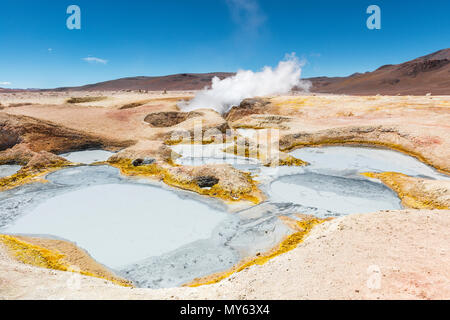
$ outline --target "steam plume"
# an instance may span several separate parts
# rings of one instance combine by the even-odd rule
[[[197,93],[195,97],[189,102],[185,102],[178,105],[185,111],[189,111],[201,108],[211,108],[223,114],[229,110],[232,106],[239,105],[242,100],[253,97],[287,93],[295,86],[296,86],[308,91],[311,85],[308,81],[300,81],[301,69],[301,64],[295,54],[291,54],[286,56],[285,60],[279,62],[278,66],[274,69],[270,67],[264,67],[262,71],[256,72],[240,70],[235,76],[221,80],[217,77],[212,78],[212,85],[210,89],[205,89]]]

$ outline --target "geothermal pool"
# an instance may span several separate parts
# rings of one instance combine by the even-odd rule
[[[86,150],[84,151],[79,151],[62,154],[60,156],[70,161],[75,163],[90,164],[97,162],[105,161],[109,159],[113,154],[114,156],[114,152],[107,151],[103,150]]]
[[[17,165],[0,165],[0,178],[7,177],[14,174],[20,170],[21,166]]]
[[[187,198],[183,199],[173,192],[159,188],[140,185],[118,184],[108,184],[87,187],[65,193],[51,198],[39,205],[3,231],[10,233],[35,234],[53,235],[65,239],[73,239],[81,248],[86,248],[93,258],[110,267],[115,269],[151,256],[157,256],[171,251],[181,246],[197,240],[209,238],[213,229],[226,218],[226,213],[215,210],[202,203]]]
[[[234,144],[211,144],[207,145],[189,144],[190,145],[182,144],[172,146],[172,150],[182,156],[174,161],[181,165],[194,165],[192,166],[207,164],[230,164],[236,167],[243,166],[258,166],[260,162],[256,159],[248,158],[228,153],[223,152],[223,149]]]
[[[291,155],[311,163],[300,173],[279,177],[272,182],[269,189],[269,195],[273,202],[288,202],[315,207],[341,214],[374,212],[375,211],[391,209],[401,209],[400,201],[394,192],[389,188],[375,180],[365,178],[359,173],[368,172],[386,172],[390,171],[402,173],[410,176],[434,179],[450,179],[441,173],[412,157],[390,150],[355,147],[337,147],[305,148],[292,151]]]
[[[320,147],[300,148],[289,153],[293,156],[299,158],[310,163],[307,169],[315,172],[320,171],[332,175],[349,176],[365,172],[399,172],[410,176],[434,179],[450,179],[447,175],[442,174],[433,168],[421,162],[415,158],[396,151],[383,149],[359,147],[331,146],[326,147]]]
[[[283,237],[291,232],[276,216],[283,214],[283,209],[260,215],[247,216],[240,213],[231,214],[220,201],[160,185],[155,185],[144,179],[133,179],[121,176],[118,169],[108,166],[81,166],[59,170],[47,176],[48,183],[27,185],[0,193],[0,233],[39,236],[71,241],[87,251],[94,259],[141,287],[169,287],[183,284],[194,278],[231,267],[243,257],[267,250],[276,245]]]
[[[375,212],[375,211],[391,209],[401,209],[400,201],[397,197],[394,192],[382,184],[361,179],[356,179],[332,176],[314,173],[306,173],[296,175],[281,177],[271,184],[270,191],[270,197],[272,201],[279,202],[289,202],[325,210],[341,214]]]
[[[0,193],[0,233],[44,236],[72,241],[85,250],[96,260],[125,278],[132,280],[137,286],[156,288],[178,286],[197,277],[228,269],[243,258],[269,250],[292,232],[278,217],[283,216],[295,217],[296,213],[311,214],[321,217],[330,217],[353,213],[358,213],[401,208],[400,200],[393,191],[377,181],[366,178],[358,173],[369,171],[396,171],[413,176],[437,179],[449,179],[414,158],[390,150],[350,147],[305,148],[292,151],[291,155],[310,162],[310,166],[268,168],[261,165],[258,160],[241,158],[222,152],[224,145],[179,145],[172,148],[182,156],[175,161],[180,164],[197,165],[208,163],[229,163],[239,169],[251,172],[268,198],[264,203],[231,213],[231,209],[218,200],[171,188],[142,179],[135,179],[121,176],[116,168],[108,166],[84,166],[62,169],[47,176],[48,183],[27,185]],[[78,162],[98,161],[98,155],[77,153]]]

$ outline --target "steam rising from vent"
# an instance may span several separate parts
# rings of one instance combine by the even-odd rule
[[[190,111],[202,108],[210,108],[215,110],[222,114],[226,112],[233,106],[239,105],[242,100],[253,97],[287,93],[294,87],[298,87],[306,91],[310,89],[311,83],[307,81],[300,80],[301,70],[302,65],[294,53],[286,56],[284,60],[279,62],[278,66],[274,69],[270,67],[264,67],[262,71],[256,72],[241,70],[234,76],[221,80],[217,77],[212,78],[212,85],[210,89],[205,89],[197,93],[195,97],[189,102],[183,102],[178,105],[185,111]]]

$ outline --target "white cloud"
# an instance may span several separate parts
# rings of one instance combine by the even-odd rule
[[[8,86],[12,84],[11,82],[0,82],[0,85],[4,85]]]
[[[89,63],[94,63],[107,64],[108,62],[108,60],[103,59],[95,57],[85,57],[87,58],[83,58],[83,60]]]

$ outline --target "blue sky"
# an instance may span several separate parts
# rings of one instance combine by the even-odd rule
[[[344,76],[357,72],[371,71],[384,64],[403,62],[450,46],[450,0],[411,1],[393,0],[341,0],[133,0],[124,1],[114,0],[0,0],[0,87],[29,88],[44,88],[79,85],[123,77],[143,75],[150,76],[194,72],[235,71],[239,69],[260,70],[264,65],[274,66],[288,53],[294,52],[306,61],[302,77],[321,76]],[[381,7],[381,30],[368,30],[366,9],[371,3]],[[81,8],[81,30],[70,30],[66,28],[67,7],[74,4]]]

